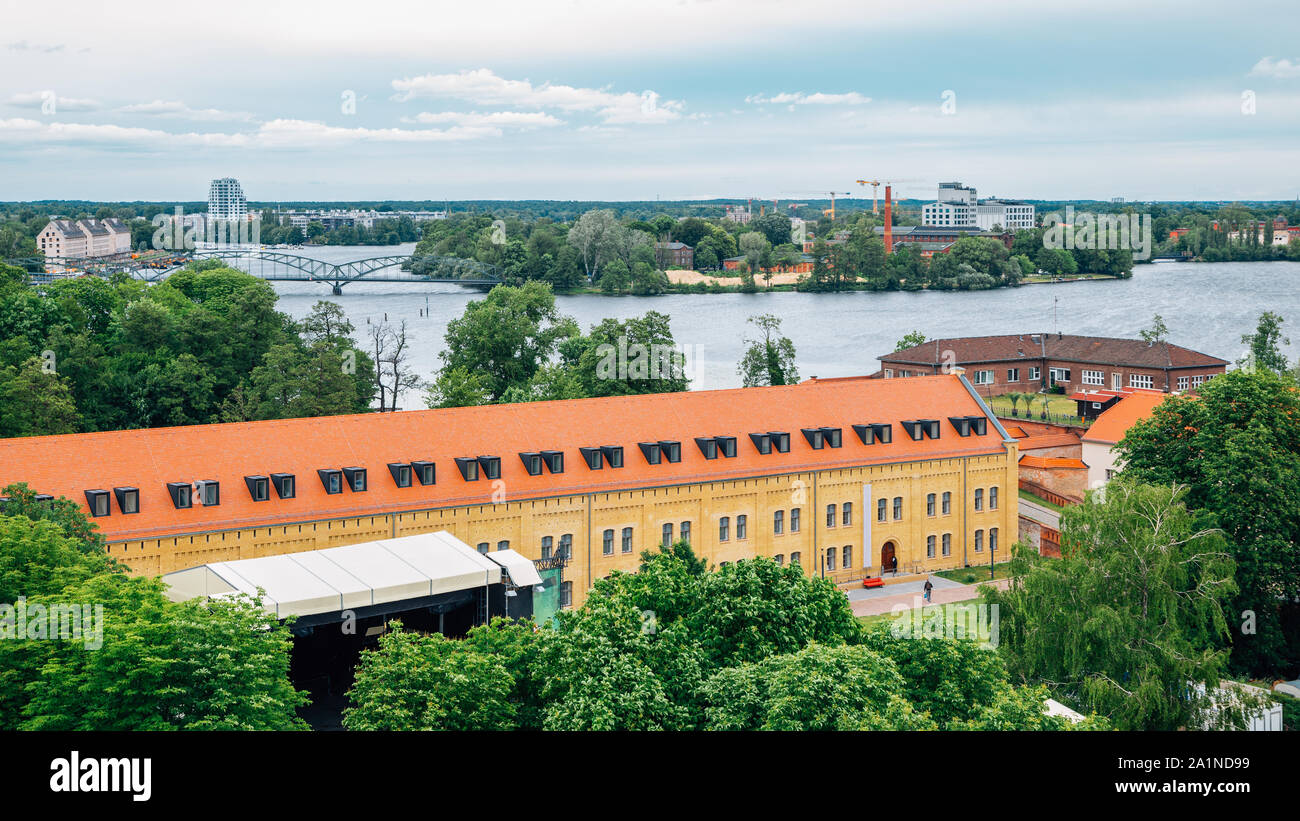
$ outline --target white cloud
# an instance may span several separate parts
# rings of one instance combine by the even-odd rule
[[[30,92],[13,94],[7,101],[10,105],[17,107],[41,109],[48,101],[53,100],[56,110],[62,110],[68,112],[89,111],[98,109],[100,105],[99,101],[83,98],[73,98],[57,96],[53,90],[42,90]]]
[[[1271,77],[1277,79],[1287,79],[1300,77],[1300,60],[1294,61],[1285,58],[1277,59],[1270,57],[1264,57],[1259,60],[1251,70],[1250,75]]]
[[[279,119],[264,124],[260,127],[257,137],[259,143],[269,147],[303,147],[351,142],[412,143],[474,140],[483,138],[500,137],[503,133],[500,128],[480,126],[455,126],[447,129],[349,128],[330,126],[321,123],[301,120]]]
[[[563,125],[564,121],[544,112],[518,112],[514,111],[480,112],[449,112],[422,112],[410,118],[403,118],[404,122],[427,124],[452,123],[465,126],[490,126],[516,128],[528,128],[551,127]]]
[[[551,109],[569,112],[592,112],[608,123],[626,124],[667,122],[679,118],[684,107],[680,101],[661,99],[654,91],[634,92],[613,92],[608,90],[547,83],[535,85],[529,80],[512,80],[500,77],[489,69],[483,68],[451,74],[429,74],[392,81],[395,100],[404,101],[420,98],[446,98],[464,100],[483,106],[509,106],[532,109]]]
[[[14,51],[37,51],[47,53],[55,53],[63,51],[66,47],[62,44],[42,45],[30,42],[26,40],[21,40],[7,44],[7,49]]]
[[[249,121],[252,115],[246,112],[225,111],[216,109],[194,109],[180,101],[166,101],[158,99],[151,102],[127,105],[116,109],[117,113],[184,119],[199,121]]]
[[[806,94],[802,92],[784,92],[767,97],[760,95],[752,95],[746,98],[746,102],[753,104],[795,105],[864,105],[871,102],[871,98],[855,92],[839,93],[833,93],[815,92],[811,94]]]

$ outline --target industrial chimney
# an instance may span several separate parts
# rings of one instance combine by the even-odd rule
[[[892,194],[890,185],[885,185],[884,231],[884,238],[885,252],[887,255],[891,253],[893,244],[892,237]]]

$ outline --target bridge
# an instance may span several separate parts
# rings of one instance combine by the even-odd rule
[[[175,252],[158,251],[80,258],[48,258],[38,257],[3,260],[8,264],[28,269],[33,284],[43,284],[59,279],[84,275],[108,276],[119,272],[144,281],[157,282],[191,262],[207,259],[219,259],[262,280],[315,282],[331,286],[333,294],[340,295],[344,285],[355,282],[443,283],[477,287],[491,287],[503,282],[498,266],[459,257],[388,255],[336,263],[298,254],[253,247],[226,246]]]

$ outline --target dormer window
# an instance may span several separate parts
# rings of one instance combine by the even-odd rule
[[[388,467],[396,486],[400,488],[408,488],[412,486],[413,477],[413,473],[411,465],[407,463],[388,463]]]
[[[541,456],[545,464],[548,471],[553,474],[564,473],[564,455],[562,451],[556,450],[541,451]],[[620,459],[621,457],[621,447],[620,450]]]
[[[749,436],[759,454],[764,455],[769,455],[772,451],[772,446],[771,435],[766,433],[750,433]]]
[[[601,446],[600,449],[608,466],[612,468],[623,468],[623,450],[622,446]]]
[[[811,429],[801,429],[802,434],[804,435],[810,446],[814,449],[823,449],[825,441],[824,437],[825,435],[821,428],[813,428]]]
[[[965,437],[970,435],[971,431],[971,419],[968,417],[949,417],[949,420],[957,432],[959,436]]]
[[[656,442],[642,442],[637,444],[642,452],[648,464],[657,465],[661,463],[662,459],[662,452],[660,443]]]
[[[788,453],[790,450],[790,434],[787,432],[769,432],[768,435],[775,450],[780,453]]]
[[[199,502],[205,506],[217,506],[220,502],[219,482],[215,480],[202,480],[196,483]]]
[[[919,441],[927,436],[932,439],[940,439],[940,424],[938,420],[908,420],[902,422],[910,437],[915,441]]]
[[[670,463],[678,463],[681,459],[681,443],[678,441],[662,440],[659,443],[663,457]]]
[[[719,453],[724,457],[733,459],[736,455],[736,437],[732,436],[715,437]]]
[[[436,484],[436,472],[435,463],[431,461],[416,461],[411,463],[414,475],[417,480],[423,486],[430,486]]]
[[[870,425],[877,443],[888,444],[892,442],[892,426],[888,423],[875,423]]]
[[[118,503],[119,509],[122,513],[127,515],[139,513],[139,492],[137,488],[133,487],[114,487],[114,493]]]
[[[604,457],[600,447],[580,447],[579,449],[586,463],[591,470],[601,470],[604,465]]]
[[[490,480],[495,480],[500,478],[501,465],[499,457],[491,456],[479,456],[478,460],[483,477]]]
[[[296,493],[296,482],[294,474],[280,473],[275,473],[270,475],[270,479],[280,499],[290,499],[295,497]]]
[[[166,485],[175,509],[188,509],[192,507],[192,498],[191,487],[189,483],[181,482],[171,482]]]
[[[87,505],[93,517],[111,516],[111,509],[109,493],[106,490],[98,489],[85,491],[85,495],[87,500]]]
[[[342,471],[347,480],[349,488],[354,492],[363,492],[367,490],[367,482],[366,469],[359,467],[343,467]]]
[[[819,429],[823,435],[823,440],[826,445],[832,448],[840,448],[842,444],[842,432],[841,428],[831,427],[823,427]]]
[[[468,482],[478,481],[480,477],[479,472],[479,463],[478,459],[469,457],[456,457],[455,462],[464,480]]]
[[[319,469],[318,473],[325,491],[328,494],[333,495],[342,493],[342,489],[343,479],[342,472],[336,469]]]
[[[537,476],[542,473],[543,465],[543,461],[540,453],[536,452],[520,452],[519,456],[524,466],[527,473],[531,476]]]
[[[913,441],[918,441],[923,438],[922,423],[915,420],[904,420],[901,423],[909,436]]]
[[[245,481],[251,497],[254,502],[269,501],[270,483],[268,477],[264,476],[245,476]]]
[[[716,439],[712,437],[696,437],[695,441],[705,459],[710,460],[716,459],[718,455],[718,443]]]

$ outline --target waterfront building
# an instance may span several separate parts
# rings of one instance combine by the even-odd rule
[[[793,385],[48,436],[0,440],[0,487],[23,481],[38,493],[75,499],[105,535],[110,553],[138,574],[159,575],[211,563],[264,557],[444,531],[484,552],[512,549],[534,561],[563,563],[562,603],[579,604],[596,578],[638,568],[640,552],[684,538],[712,566],[761,555],[843,583],[890,572],[916,573],[988,563],[991,554],[1006,558],[1017,531],[1017,447],[960,372],[894,382],[864,378],[810,379]]]
[[[209,192],[207,217],[209,221],[238,222],[244,221],[248,216],[247,200],[237,179],[233,178],[212,179]]]
[[[976,189],[957,182],[939,183],[936,201],[922,206],[922,222],[923,226],[988,231],[999,228],[1005,231],[1033,228],[1035,223],[1035,207],[1022,201],[991,198],[983,200],[978,199]]]
[[[37,247],[47,260],[62,260],[110,256],[129,253],[131,249],[131,233],[129,227],[120,219],[89,219],[77,220],[51,219],[36,237]]]
[[[674,241],[668,242],[656,242],[654,249],[657,264],[660,269],[676,268],[689,270],[693,268],[693,260],[694,252],[692,247],[681,242]]]

